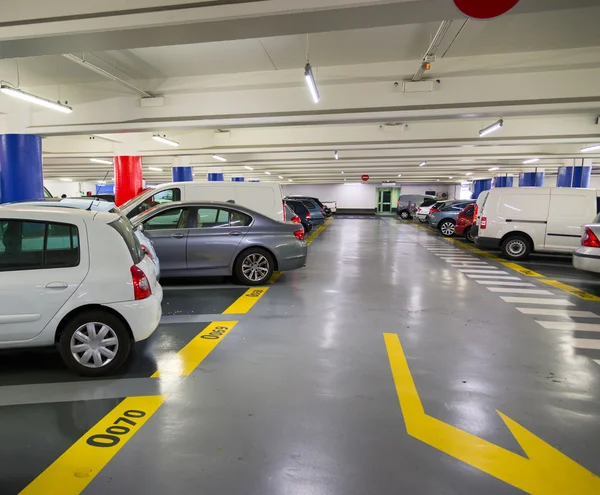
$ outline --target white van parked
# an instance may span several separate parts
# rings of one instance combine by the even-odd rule
[[[525,259],[532,251],[573,253],[580,244],[582,225],[592,222],[600,207],[597,189],[564,188],[495,188],[481,194],[477,201],[476,222],[474,231],[475,245],[488,249],[500,249],[506,258],[514,260]]]
[[[253,210],[275,220],[284,222],[283,194],[279,183],[229,182],[210,182],[206,183],[194,182],[178,182],[161,184],[159,186],[147,189],[120,207],[121,212],[125,214],[128,218],[132,218],[145,211],[160,204],[178,201],[210,201],[229,202],[240,205]]]

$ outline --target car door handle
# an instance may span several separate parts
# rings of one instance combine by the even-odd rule
[[[238,231],[233,231],[228,233],[230,234],[228,235],[234,236],[238,236],[242,235],[242,233]]]
[[[53,283],[48,283],[45,287],[45,288],[52,289],[58,289],[63,290],[67,288],[68,288],[68,284],[64,282],[51,282]]]
[[[185,235],[181,233],[175,233],[177,234],[172,234],[171,237],[173,238],[180,239],[185,237]]]

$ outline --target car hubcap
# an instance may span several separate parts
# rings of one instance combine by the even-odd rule
[[[401,214],[401,218],[406,219],[408,218],[408,213],[406,212],[402,212]]]
[[[256,282],[266,278],[269,271],[269,263],[266,257],[261,254],[255,253],[247,256],[242,263],[242,272],[247,279]]]
[[[522,256],[526,250],[526,244],[521,240],[512,240],[507,245],[507,251],[511,256],[516,257]]]
[[[119,344],[118,338],[114,330],[109,326],[105,324],[97,322],[91,322],[81,326],[76,330],[71,338],[70,345],[71,352],[76,361],[83,366],[90,368],[100,368],[105,366],[111,362],[117,355]]]
[[[455,226],[451,223],[448,222],[441,225],[441,231],[443,234],[448,236],[453,234],[455,229]]]

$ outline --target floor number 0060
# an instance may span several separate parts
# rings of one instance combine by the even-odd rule
[[[106,429],[106,433],[99,434],[95,434],[86,439],[86,443],[91,446],[96,447],[112,447],[117,445],[120,441],[122,435],[128,434],[131,430],[129,426],[135,427],[137,423],[133,420],[136,419],[142,418],[147,415],[145,412],[138,410],[127,410],[112,425]]]

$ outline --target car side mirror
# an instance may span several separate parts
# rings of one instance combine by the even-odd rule
[[[140,224],[135,228],[141,232],[144,232],[144,224],[142,223]]]

